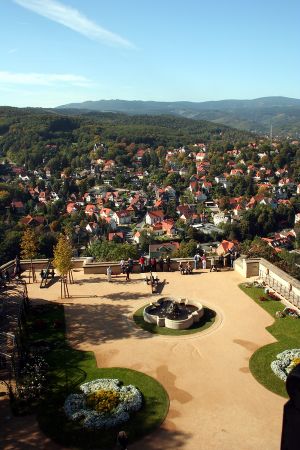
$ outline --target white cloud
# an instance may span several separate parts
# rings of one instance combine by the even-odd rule
[[[18,49],[16,48],[12,48],[8,50],[8,54],[12,54],[18,51]]]
[[[76,9],[55,0],[12,0],[19,5],[51,20],[61,24],[91,39],[111,44],[129,48],[134,48],[134,45],[127,40],[116,34],[109,31],[98,25],[86,17]]]
[[[91,84],[90,80],[82,76],[71,74],[59,74],[51,73],[53,74],[33,73],[16,73],[5,71],[0,71],[0,83],[5,83],[8,85],[49,85],[66,84],[74,86],[85,87],[89,87]]]

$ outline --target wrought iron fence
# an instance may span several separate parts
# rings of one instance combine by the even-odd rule
[[[267,274],[266,274],[262,271],[260,271],[259,275],[260,277],[265,283],[267,285],[272,289],[278,294],[295,306],[295,307],[300,308],[300,296],[295,293],[292,289],[290,289],[271,276]]]

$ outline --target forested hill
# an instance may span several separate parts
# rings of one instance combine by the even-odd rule
[[[69,163],[71,158],[84,155],[91,151],[95,142],[103,142],[107,143],[120,142],[143,144],[153,147],[161,146],[172,147],[177,147],[198,142],[215,142],[220,144],[228,142],[246,142],[255,137],[249,133],[204,121],[168,116],[129,116],[124,114],[108,113],[97,113],[75,114],[70,111],[59,112],[52,110],[29,108],[22,108],[0,107],[0,155],[7,156],[12,160],[20,164],[29,163],[32,168],[50,160],[54,163],[64,167]],[[58,152],[64,156],[64,161],[55,161]],[[47,144],[54,144],[58,150],[53,150],[51,146],[46,147]]]
[[[299,136],[300,122],[300,99],[281,97],[265,97],[251,100],[229,100],[198,102],[187,102],[183,101],[175,102],[138,101],[110,100],[89,101],[59,106],[59,109],[69,108],[83,110],[107,112],[120,112],[130,114],[170,114],[190,118],[206,120],[227,125],[235,128],[247,130],[263,134],[269,133],[270,129],[270,124],[272,123],[274,135],[285,135]]]

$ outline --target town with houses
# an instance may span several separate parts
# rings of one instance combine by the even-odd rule
[[[195,240],[200,248],[217,248],[223,241],[232,243],[237,247],[245,239],[251,240],[257,235],[278,253],[284,250],[296,252],[300,221],[300,185],[299,180],[282,154],[282,142],[260,140],[237,148],[232,144],[228,144],[225,153],[216,153],[210,148],[210,144],[200,143],[168,149],[155,149],[142,145],[130,144],[132,158],[129,163],[122,165],[114,159],[107,159],[108,148],[105,143],[95,144],[87,167],[81,170],[72,170],[69,166],[60,172],[46,165],[31,170],[3,159],[0,176],[6,224],[12,223],[19,231],[26,225],[37,228],[39,234],[46,233],[53,246],[53,236],[68,224],[72,226],[72,233],[77,256],[84,255],[91,244],[99,239],[134,245],[144,254],[148,255],[148,245],[161,244],[162,254],[178,252],[181,241]],[[5,197],[5,185],[16,184],[18,188],[15,198]],[[295,154],[299,144],[297,140],[287,143]],[[56,144],[47,145],[46,150],[56,151]],[[51,256],[51,251],[46,244],[45,256]],[[251,220],[256,222],[251,232]]]

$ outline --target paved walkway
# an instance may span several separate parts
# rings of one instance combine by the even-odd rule
[[[132,319],[133,312],[153,298],[149,287],[142,281],[140,275],[133,275],[132,281],[126,283],[123,277],[113,278],[113,283],[107,283],[105,275],[85,275],[80,271],[74,271],[75,284],[69,287],[72,298],[64,301],[66,314],[68,340],[75,348],[94,351],[99,367],[126,367],[142,371],[158,379],[164,386],[170,396],[170,408],[167,418],[160,428],[142,441],[130,446],[130,450],[158,450],[163,449],[202,450],[278,450],[280,446],[281,425],[284,399],[270,392],[257,383],[249,371],[249,358],[258,347],[275,341],[264,328],[272,323],[272,318],[238,288],[238,284],[244,281],[237,272],[205,273],[199,272],[189,276],[182,276],[177,273],[163,273],[166,283],[161,295],[194,298],[218,312],[218,318],[215,324],[205,332],[188,336],[177,337],[155,336],[137,328]],[[42,448],[46,450],[55,450],[59,447],[49,442],[38,429],[33,418],[24,421],[17,419],[8,419],[4,422],[7,433],[4,449],[8,450]],[[59,301],[59,283],[47,289],[40,290],[37,285],[29,287],[30,299],[39,298]]]

